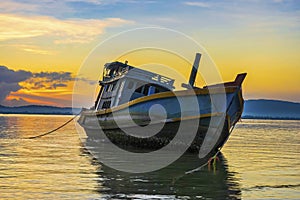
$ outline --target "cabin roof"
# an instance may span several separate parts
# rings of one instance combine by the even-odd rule
[[[136,68],[125,63],[120,62],[116,61],[117,62],[107,63],[104,66],[106,67],[103,69],[112,73],[106,74],[104,74],[103,79],[100,83],[102,84],[106,84],[117,80],[125,77],[142,81],[156,84],[172,89],[175,87],[173,85],[175,80],[165,76],[145,70],[137,68]]]
[[[117,69],[121,67],[122,68],[128,68],[130,69],[135,67],[128,65],[128,64],[117,61],[114,62],[108,63],[107,63],[104,65],[105,69],[113,70]]]

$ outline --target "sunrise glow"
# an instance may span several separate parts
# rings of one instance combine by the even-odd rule
[[[72,106],[73,82],[80,80],[93,90],[97,89],[97,79],[77,74],[90,52],[99,44],[115,34],[135,28],[154,26],[168,28],[181,32],[191,37],[205,48],[215,63],[224,81],[230,81],[239,73],[247,71],[248,75],[244,85],[244,98],[249,99],[276,99],[300,102],[299,56],[300,46],[299,2],[290,0],[244,1],[102,1],[61,1],[57,2],[45,1],[29,1],[10,0],[0,4],[0,44],[1,48],[0,61],[0,104],[12,106],[36,104],[60,106]],[[119,61],[129,60],[130,64],[138,66],[145,63],[151,63],[151,56],[141,56],[136,54],[120,55]],[[160,61],[175,68],[184,68],[181,73],[185,74],[189,73],[188,63],[175,61],[162,54]],[[111,62],[108,57],[113,54],[107,51],[107,55],[99,55],[102,61]],[[97,67],[98,71],[90,71],[97,77],[101,76],[101,62]],[[136,38],[132,37],[131,44],[124,40],[120,46],[130,46]],[[177,41],[155,41],[159,43],[168,43],[175,46]],[[198,86],[206,85],[202,79],[198,77]],[[182,50],[188,51],[188,47],[183,46]]]

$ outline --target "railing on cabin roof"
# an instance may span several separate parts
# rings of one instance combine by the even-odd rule
[[[123,69],[119,72],[110,76],[103,76],[103,82],[110,82],[118,79],[122,76],[126,74],[130,74],[131,77],[134,78],[136,77],[142,80],[148,80],[160,83],[166,85],[167,85],[172,88],[175,80],[165,76],[151,72],[144,70],[136,68],[130,68],[132,69],[125,68],[121,68]]]
[[[129,72],[130,75],[135,77],[139,77],[139,78],[143,77],[144,80],[148,80],[156,82],[167,85],[172,88],[175,80],[165,76],[158,74],[150,72],[145,70],[134,68],[135,69],[131,69]]]

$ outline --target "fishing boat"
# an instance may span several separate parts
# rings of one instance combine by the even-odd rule
[[[127,61],[124,63],[117,61],[105,64],[102,79],[98,82],[101,87],[94,105],[90,109],[86,109],[81,112],[80,117],[77,122],[86,134],[88,140],[92,141],[95,140],[104,142],[108,140],[114,144],[124,148],[132,148],[141,150],[146,152],[160,149],[166,146],[172,147],[176,151],[180,146],[190,152],[202,152],[202,157],[211,156],[220,150],[228,138],[235,125],[240,119],[242,114],[244,101],[242,95],[242,83],[247,73],[242,73],[237,75],[234,81],[205,86],[201,88],[195,86],[195,81],[201,57],[201,53],[197,53],[190,75],[188,83],[182,83],[182,90],[175,90],[174,84],[175,80],[163,75],[129,65]]]

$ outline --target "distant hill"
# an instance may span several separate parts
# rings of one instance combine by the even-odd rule
[[[297,103],[285,101],[273,100],[259,99],[257,100],[246,100],[243,114],[242,118],[259,118],[278,119],[300,119],[300,103]]]
[[[244,110],[242,117],[245,118],[250,118],[271,119],[300,119],[300,103],[286,102],[288,101],[271,100],[260,99],[256,100],[246,100]],[[0,105],[0,113],[5,114],[58,114],[65,115],[76,114],[80,112],[80,108],[61,107],[34,105],[15,107],[8,107]]]
[[[80,112],[80,108],[76,108],[72,109],[71,107],[57,107],[51,106],[33,105],[24,106],[12,107],[8,107],[0,105],[0,113],[5,114],[52,114],[69,115],[76,114]]]

